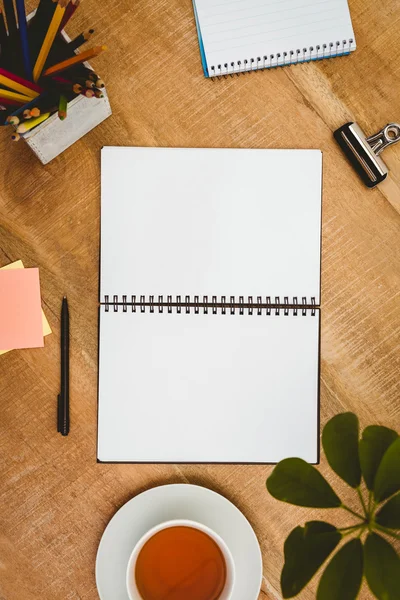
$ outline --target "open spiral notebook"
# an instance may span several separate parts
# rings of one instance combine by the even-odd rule
[[[341,55],[348,54],[356,48],[353,29],[347,0],[193,0],[194,9],[204,73],[208,77],[220,76],[334,57]]]
[[[319,372],[321,201],[322,154],[317,150],[183,149],[107,147],[102,150],[100,324],[99,343],[98,460],[108,462],[275,462],[294,455],[314,463],[318,460],[318,394]]]

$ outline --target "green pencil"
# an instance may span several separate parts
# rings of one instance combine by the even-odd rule
[[[64,120],[67,116],[67,106],[68,102],[66,96],[62,94],[61,93],[59,101],[58,116],[60,120]]]

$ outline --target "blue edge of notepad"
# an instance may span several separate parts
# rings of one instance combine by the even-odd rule
[[[205,77],[209,77],[206,60],[203,41],[199,22],[195,0],[193,0],[193,4],[196,26],[198,35],[199,45],[200,52],[203,70]]]
[[[195,19],[196,26],[198,35],[199,46],[201,59],[204,75],[205,77],[209,78],[210,76],[208,71],[205,53],[202,35],[200,26],[196,7],[195,0],[193,0],[193,4]],[[321,57],[319,58],[312,58],[305,60],[299,61],[295,64],[306,62],[311,62],[320,60],[324,60],[329,57]],[[338,53],[331,58],[335,58],[341,56],[345,56],[350,54],[350,52],[341,52],[343,53]],[[270,68],[276,68],[279,66],[289,66],[287,65],[276,65],[273,67],[267,67]],[[246,70],[242,72],[247,72]]]

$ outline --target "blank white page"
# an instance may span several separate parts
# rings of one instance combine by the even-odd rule
[[[101,231],[101,299],[126,296],[129,302],[132,295],[175,297],[214,296],[244,296],[280,298],[306,297],[309,304],[314,297],[318,306],[320,294],[321,197],[322,153],[318,150],[176,149],[106,147],[102,151]]]
[[[218,314],[139,312],[105,311],[105,306],[100,306],[100,360],[99,383],[98,456],[99,461],[144,462],[277,462],[286,457],[297,456],[311,462],[318,461],[318,380],[319,310],[306,316]]]
[[[347,0],[194,0],[198,28],[202,39],[209,75],[222,74],[226,72],[261,68],[294,62],[333,56],[355,50],[354,35]]]

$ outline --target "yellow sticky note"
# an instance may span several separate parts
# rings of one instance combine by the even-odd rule
[[[43,336],[46,336],[53,332],[52,331],[43,310],[42,311],[42,318]],[[24,268],[23,261],[19,260],[3,267],[0,267],[0,269],[22,269]],[[10,351],[11,350],[0,350],[0,355],[1,355]]]

